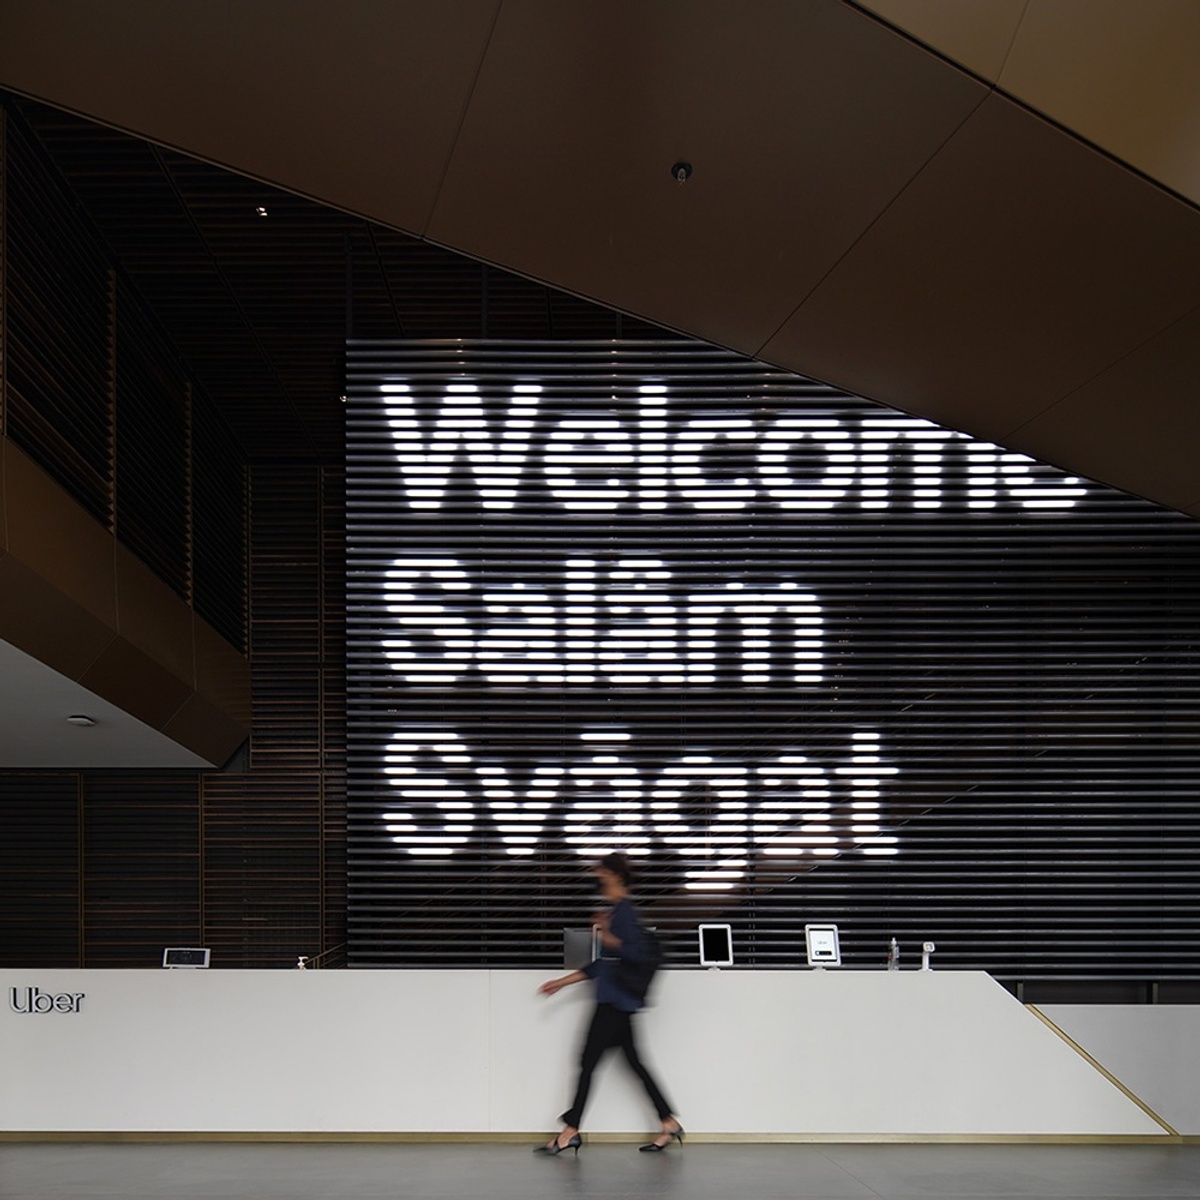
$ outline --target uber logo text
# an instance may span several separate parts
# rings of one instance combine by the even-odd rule
[[[52,1012],[73,1013],[80,1012],[85,993],[64,993],[51,994],[34,987],[16,988],[9,988],[9,1006],[14,1012],[35,1014]]]

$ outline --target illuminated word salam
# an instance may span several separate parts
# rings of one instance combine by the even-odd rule
[[[543,841],[566,844],[581,857],[594,858],[615,848],[643,856],[658,848],[693,862],[686,887],[725,891],[744,875],[749,854],[780,858],[829,857],[851,850],[870,855],[896,855],[898,838],[885,833],[881,821],[883,780],[899,773],[880,758],[880,735],[873,730],[853,733],[846,757],[826,764],[790,751],[764,761],[747,762],[698,750],[653,769],[620,753],[631,734],[612,728],[586,731],[580,737],[593,752],[573,761],[545,761],[533,765],[528,784],[519,785],[506,766],[482,760],[455,731],[441,729],[399,731],[386,748],[385,771],[404,807],[382,814],[394,842],[412,856],[448,856],[463,851],[477,839],[498,834],[507,855],[531,855]],[[562,814],[551,830],[551,813]]]
[[[386,414],[409,508],[419,512],[435,512],[444,505],[456,461],[469,470],[480,507],[489,510],[513,510],[524,478],[538,476],[551,499],[570,512],[600,514],[622,509],[654,514],[675,503],[711,514],[736,514],[755,504],[796,512],[828,510],[843,504],[865,509],[938,509],[955,498],[969,509],[992,509],[1004,500],[1026,509],[1071,508],[1086,492],[1079,479],[1062,475],[1026,457],[904,415],[865,416],[851,421],[794,412],[762,414],[749,412],[669,420],[667,387],[642,384],[628,414],[538,416],[542,387],[532,384],[513,385],[506,409],[499,414],[472,383],[449,384],[430,412],[405,382],[382,384]]]
[[[382,644],[391,666],[411,685],[454,685],[471,668],[495,685],[715,685],[718,656],[733,662],[734,682],[741,686],[816,684],[822,672],[822,620],[816,598],[788,579],[769,586],[744,586],[739,582],[683,590],[659,559],[623,559],[605,571],[592,559],[567,559],[555,597],[542,585],[518,583],[477,584],[455,558],[396,559],[385,580],[387,609],[406,636],[385,639]]]

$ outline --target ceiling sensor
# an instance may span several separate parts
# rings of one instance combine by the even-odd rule
[[[686,183],[693,173],[693,168],[691,163],[684,161],[679,161],[674,164],[671,169],[672,177],[680,184]]]
[[[96,725],[96,721],[87,715],[79,714],[67,716],[66,721],[71,724],[80,727],[92,727]]]

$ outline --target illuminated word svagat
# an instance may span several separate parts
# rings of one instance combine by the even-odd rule
[[[382,814],[394,842],[413,857],[444,857],[465,851],[477,839],[490,843],[498,837],[508,855],[531,855],[541,843],[565,844],[580,856],[593,858],[615,848],[643,856],[658,848],[693,862],[684,886],[696,890],[728,890],[744,876],[751,854],[777,858],[830,857],[852,850],[869,855],[895,855],[897,841],[881,824],[883,782],[898,772],[882,759],[880,733],[869,729],[852,733],[844,756],[824,760],[789,751],[758,761],[698,750],[651,768],[630,753],[631,733],[617,727],[584,730],[580,756],[536,762],[520,784],[506,766],[476,752],[454,729],[410,728],[396,734],[387,747],[384,770],[403,808]]]

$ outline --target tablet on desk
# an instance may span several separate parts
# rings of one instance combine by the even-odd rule
[[[732,966],[733,960],[731,926],[727,924],[701,924],[698,928],[700,965],[708,967]]]
[[[807,924],[805,928],[808,966],[812,967],[841,966],[839,938],[837,924]]]
[[[162,966],[166,968],[209,968],[210,951],[206,948],[164,948]]]

